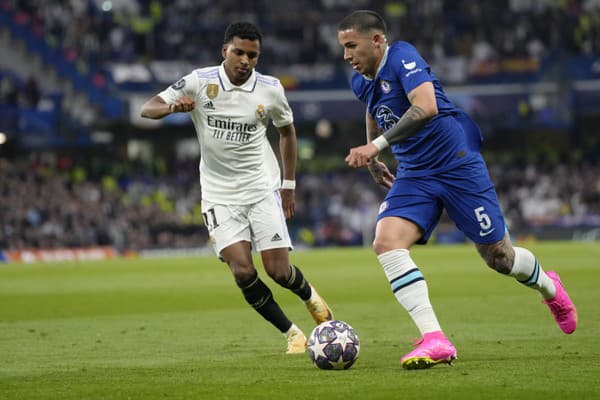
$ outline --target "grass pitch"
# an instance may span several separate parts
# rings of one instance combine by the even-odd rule
[[[0,264],[0,399],[388,399],[392,398],[463,399],[599,399],[600,391],[597,384],[600,373],[599,243],[529,243],[546,270],[557,269],[579,310],[579,328],[572,336],[561,333],[537,293],[486,268],[472,246],[428,246],[415,248],[412,254],[428,280],[431,299],[444,330],[457,347],[459,358],[453,367],[442,365],[424,371],[404,371],[398,359],[411,348],[411,339],[419,334],[406,313],[395,300],[373,253],[367,249],[335,249],[294,252],[292,259],[327,300],[338,318],[354,326],[362,342],[358,362],[348,371],[321,371],[312,366],[307,355],[285,355],[285,338],[246,305],[226,266],[213,257],[142,260],[128,259],[101,262],[24,265]],[[270,281],[259,265],[259,272],[288,316],[308,334],[314,325],[300,300]]]

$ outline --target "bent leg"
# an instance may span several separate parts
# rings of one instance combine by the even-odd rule
[[[476,244],[478,251],[489,266],[497,271],[514,277],[522,284],[537,290],[544,298],[543,303],[547,305],[559,327],[563,332],[569,334],[575,331],[578,319],[575,305],[564,288],[559,275],[552,271],[545,272],[536,258],[528,249],[517,247],[512,247],[508,233],[501,241],[491,244]]]
[[[262,251],[261,254],[263,264],[268,275],[277,283],[283,287],[289,289],[305,301],[309,299],[311,294],[311,290],[310,286],[304,277],[300,269],[289,263],[289,253],[287,248],[276,248]]]
[[[296,266],[289,263],[289,254],[287,248],[276,248],[262,251],[261,254],[265,269],[271,278],[277,282],[281,286],[290,290],[298,296],[305,304],[311,315],[317,324],[333,319],[333,313],[327,304],[310,283],[305,278],[301,270]]]
[[[238,242],[229,246],[222,250],[221,256],[229,266],[237,285],[240,288],[245,299],[262,317],[268,321],[283,333],[287,332],[292,326],[292,322],[288,319],[277,303],[275,302],[271,291],[258,276],[252,260],[250,243],[246,242]]]
[[[517,247],[513,247],[508,232],[501,241],[490,244],[476,244],[476,248],[488,266],[501,274],[513,276],[522,284],[537,290],[546,300],[555,297],[556,291],[554,283],[542,269],[540,264],[533,254],[528,249]]]

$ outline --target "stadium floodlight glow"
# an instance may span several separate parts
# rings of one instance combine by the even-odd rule
[[[107,0],[102,3],[102,10],[105,12],[110,12],[112,9],[112,1],[108,0]]]
[[[7,139],[7,135],[5,133],[1,132],[0,133],[0,145],[4,144],[5,142],[6,144]]]

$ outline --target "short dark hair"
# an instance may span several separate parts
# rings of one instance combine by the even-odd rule
[[[378,30],[386,34],[387,30],[386,24],[384,20],[377,12],[369,10],[357,10],[347,16],[339,23],[338,28],[339,31],[350,29],[354,29],[358,32],[366,32],[370,30]]]
[[[252,41],[257,40],[262,44],[262,34],[259,28],[253,24],[248,22],[236,22],[232,23],[226,28],[224,36],[224,43],[228,43],[232,41],[234,37],[238,37],[242,39],[247,39]]]

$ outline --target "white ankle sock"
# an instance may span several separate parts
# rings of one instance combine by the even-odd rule
[[[411,258],[407,249],[395,249],[379,255],[378,258],[391,285],[392,291],[401,305],[405,308],[422,334],[441,330],[440,326],[429,300],[427,285],[421,272]]]
[[[515,277],[518,281],[524,285],[538,290],[545,299],[550,299],[554,297],[556,293],[556,289],[554,283],[546,274],[532,252],[524,248],[514,247],[515,255],[514,264],[510,273],[511,276]]]
[[[292,323],[291,327],[285,332],[282,334],[286,337],[287,337],[293,332],[297,332],[302,333],[302,332],[298,326],[296,324]]]
[[[304,303],[313,303],[319,300],[319,296],[314,288],[311,285],[311,294],[310,298],[304,301]]]

